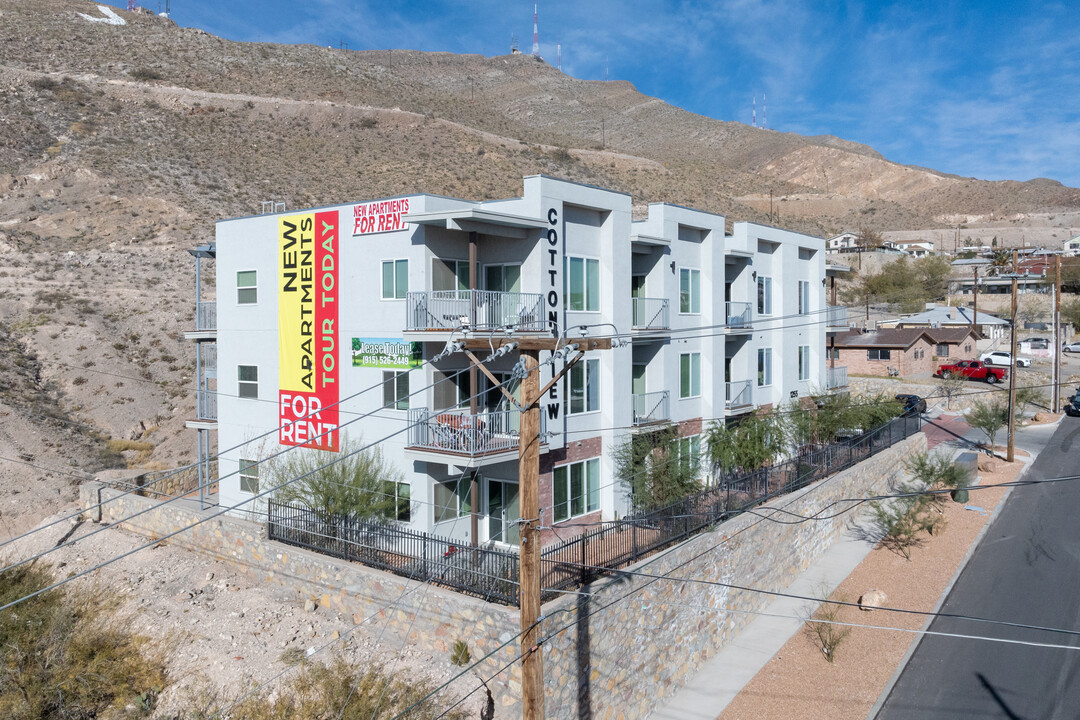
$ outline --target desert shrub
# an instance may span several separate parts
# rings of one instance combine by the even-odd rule
[[[159,80],[162,76],[156,71],[150,68],[137,68],[130,73],[130,78],[141,81],[146,81]]]
[[[869,504],[872,522],[880,533],[882,546],[910,560],[912,549],[924,542],[921,533],[925,532],[931,535],[944,524],[944,517],[938,512],[932,496],[921,493],[925,486],[906,486],[900,490],[911,494],[882,501],[876,501]]]
[[[841,611],[844,606],[833,602],[823,602],[817,611],[806,624],[806,632],[813,643],[822,651],[825,658],[829,663],[834,663],[838,646],[851,634],[851,627],[838,624]],[[838,602],[845,602],[846,598],[840,597]]]
[[[36,596],[0,614],[0,685],[0,716],[9,720],[43,720],[116,716],[130,704],[148,711],[153,708],[155,698],[166,682],[162,651],[150,646],[145,638],[130,634],[109,603],[110,594],[60,588]],[[0,604],[6,604],[55,582],[47,566],[26,565],[0,573]]]
[[[953,490],[963,490],[968,486],[970,479],[968,469],[954,462],[947,454],[919,452],[915,454],[907,461],[906,466],[910,474],[927,488],[934,491]],[[943,491],[931,495],[931,500],[936,506],[943,502],[946,495]]]
[[[647,510],[659,508],[686,497],[700,488],[700,460],[693,452],[683,452],[677,426],[668,426],[657,430],[630,435],[612,450],[616,476],[628,482],[632,492],[635,508]]]
[[[1008,422],[1008,406],[998,400],[975,402],[966,418],[969,425],[981,431],[987,439],[987,447],[992,450],[995,434]]]
[[[756,470],[775,461],[783,452],[783,433],[775,414],[750,414],[738,420],[714,421],[707,432],[708,457],[714,474],[730,474],[741,471],[747,472]]]

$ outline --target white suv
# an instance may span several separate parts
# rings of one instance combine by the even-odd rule
[[[1013,366],[1011,353],[1004,351],[995,351],[984,354],[979,358],[984,364],[1002,366]],[[1031,363],[1031,358],[1024,356],[1018,356],[1016,362],[1019,367],[1030,367]]]

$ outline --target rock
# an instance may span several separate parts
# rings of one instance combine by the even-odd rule
[[[308,598],[304,604],[304,612],[314,612],[315,608],[316,610],[317,605],[314,599]]]
[[[1053,413],[1043,411],[1039,411],[1035,413],[1033,420],[1036,423],[1048,423],[1056,421],[1059,416]]]
[[[859,600],[859,604],[860,610],[867,611],[872,611],[874,608],[883,606],[887,599],[887,595],[882,591],[877,589],[872,589],[863,593]]]
[[[994,457],[981,453],[978,455],[977,466],[979,471],[984,471],[991,472],[996,469],[998,462]]]

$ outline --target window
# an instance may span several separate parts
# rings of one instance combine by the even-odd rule
[[[583,311],[596,312],[600,311],[599,292],[599,260],[577,257],[566,257],[567,285],[568,289],[567,298],[567,309],[573,311]]]
[[[676,445],[678,456],[678,462],[682,468],[692,470],[696,473],[700,465],[701,439],[700,435],[679,438]]]
[[[798,281],[798,314],[803,315],[809,314],[810,310],[810,283],[807,281]]]
[[[258,398],[258,367],[254,366],[238,365],[238,397],[243,398]]]
[[[757,280],[757,310],[759,315],[772,315],[772,277],[759,276]]]
[[[772,376],[771,372],[772,358],[772,348],[758,348],[758,360],[757,385],[761,387],[772,385]]]
[[[392,498],[395,504],[395,519],[399,521],[408,522],[411,518],[411,487],[409,483],[403,482],[384,481],[382,491],[388,498]]]
[[[521,265],[487,265],[485,269],[485,289],[489,291],[502,292],[521,292],[520,273]]]
[[[404,410],[409,410],[409,371],[401,372],[383,371],[383,406],[391,409]]]
[[[840,349],[835,347],[830,349],[830,357],[833,359],[840,359]]]
[[[969,343],[965,345],[965,353],[970,353],[971,351],[971,344]]]
[[[868,349],[868,360],[891,360],[891,351],[888,349]]]
[[[469,516],[471,512],[471,504],[469,493],[471,482],[469,478],[464,478],[459,481],[455,480],[434,483],[434,497],[433,510],[435,523]]]
[[[700,396],[701,392],[701,379],[700,353],[684,353],[680,355],[680,399]]]
[[[237,300],[238,304],[257,304],[257,271],[251,270],[249,271],[238,271],[236,284],[237,286]]]
[[[799,347],[798,352],[798,379],[801,381],[810,380],[810,345],[804,345]]]
[[[382,284],[381,299],[404,299],[408,291],[408,259],[390,260],[382,262]]]
[[[944,343],[940,343],[936,345],[935,354],[941,357],[946,357],[949,355],[949,351],[948,344]]]
[[[600,458],[588,460],[554,468],[553,472],[554,516],[556,523],[578,516],[600,510],[599,491]]]
[[[569,370],[569,409],[568,414],[577,414],[598,411],[600,407],[599,400],[599,386],[600,382],[599,359],[589,359],[580,361]]]
[[[695,269],[688,269],[684,268],[680,270],[680,313],[685,313],[696,314],[701,312],[700,305],[700,271]]]
[[[239,469],[240,491],[257,495],[259,491],[259,483],[258,462],[253,460],[239,459]]]

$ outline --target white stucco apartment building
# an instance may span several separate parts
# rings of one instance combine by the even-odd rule
[[[340,446],[343,431],[353,440],[380,441],[383,454],[403,475],[401,520],[420,530],[469,539],[470,522],[453,522],[470,512],[465,492],[475,476],[480,517],[477,541],[516,543],[518,412],[481,373],[459,373],[470,365],[461,351],[431,363],[452,336],[528,335],[617,336],[628,342],[610,351],[591,351],[543,399],[540,498],[546,525],[614,518],[630,511],[628,488],[614,479],[612,449],[628,434],[662,423],[676,423],[687,452],[697,452],[703,427],[768,405],[777,405],[836,384],[827,372],[826,333],[846,325],[826,304],[825,242],[818,238],[740,221],[726,234],[724,217],[667,204],[652,204],[645,220],[633,222],[629,195],[543,176],[531,176],[519,198],[478,203],[423,194],[219,221],[216,230],[216,324],[202,339],[216,343],[216,411],[198,427],[219,433],[219,505],[239,505],[267,486],[265,474],[253,462],[326,430],[322,445]],[[508,381],[518,357],[514,351],[488,364],[498,379]],[[541,353],[543,384],[562,363],[543,364],[550,354]],[[318,408],[310,423],[278,428]]]

